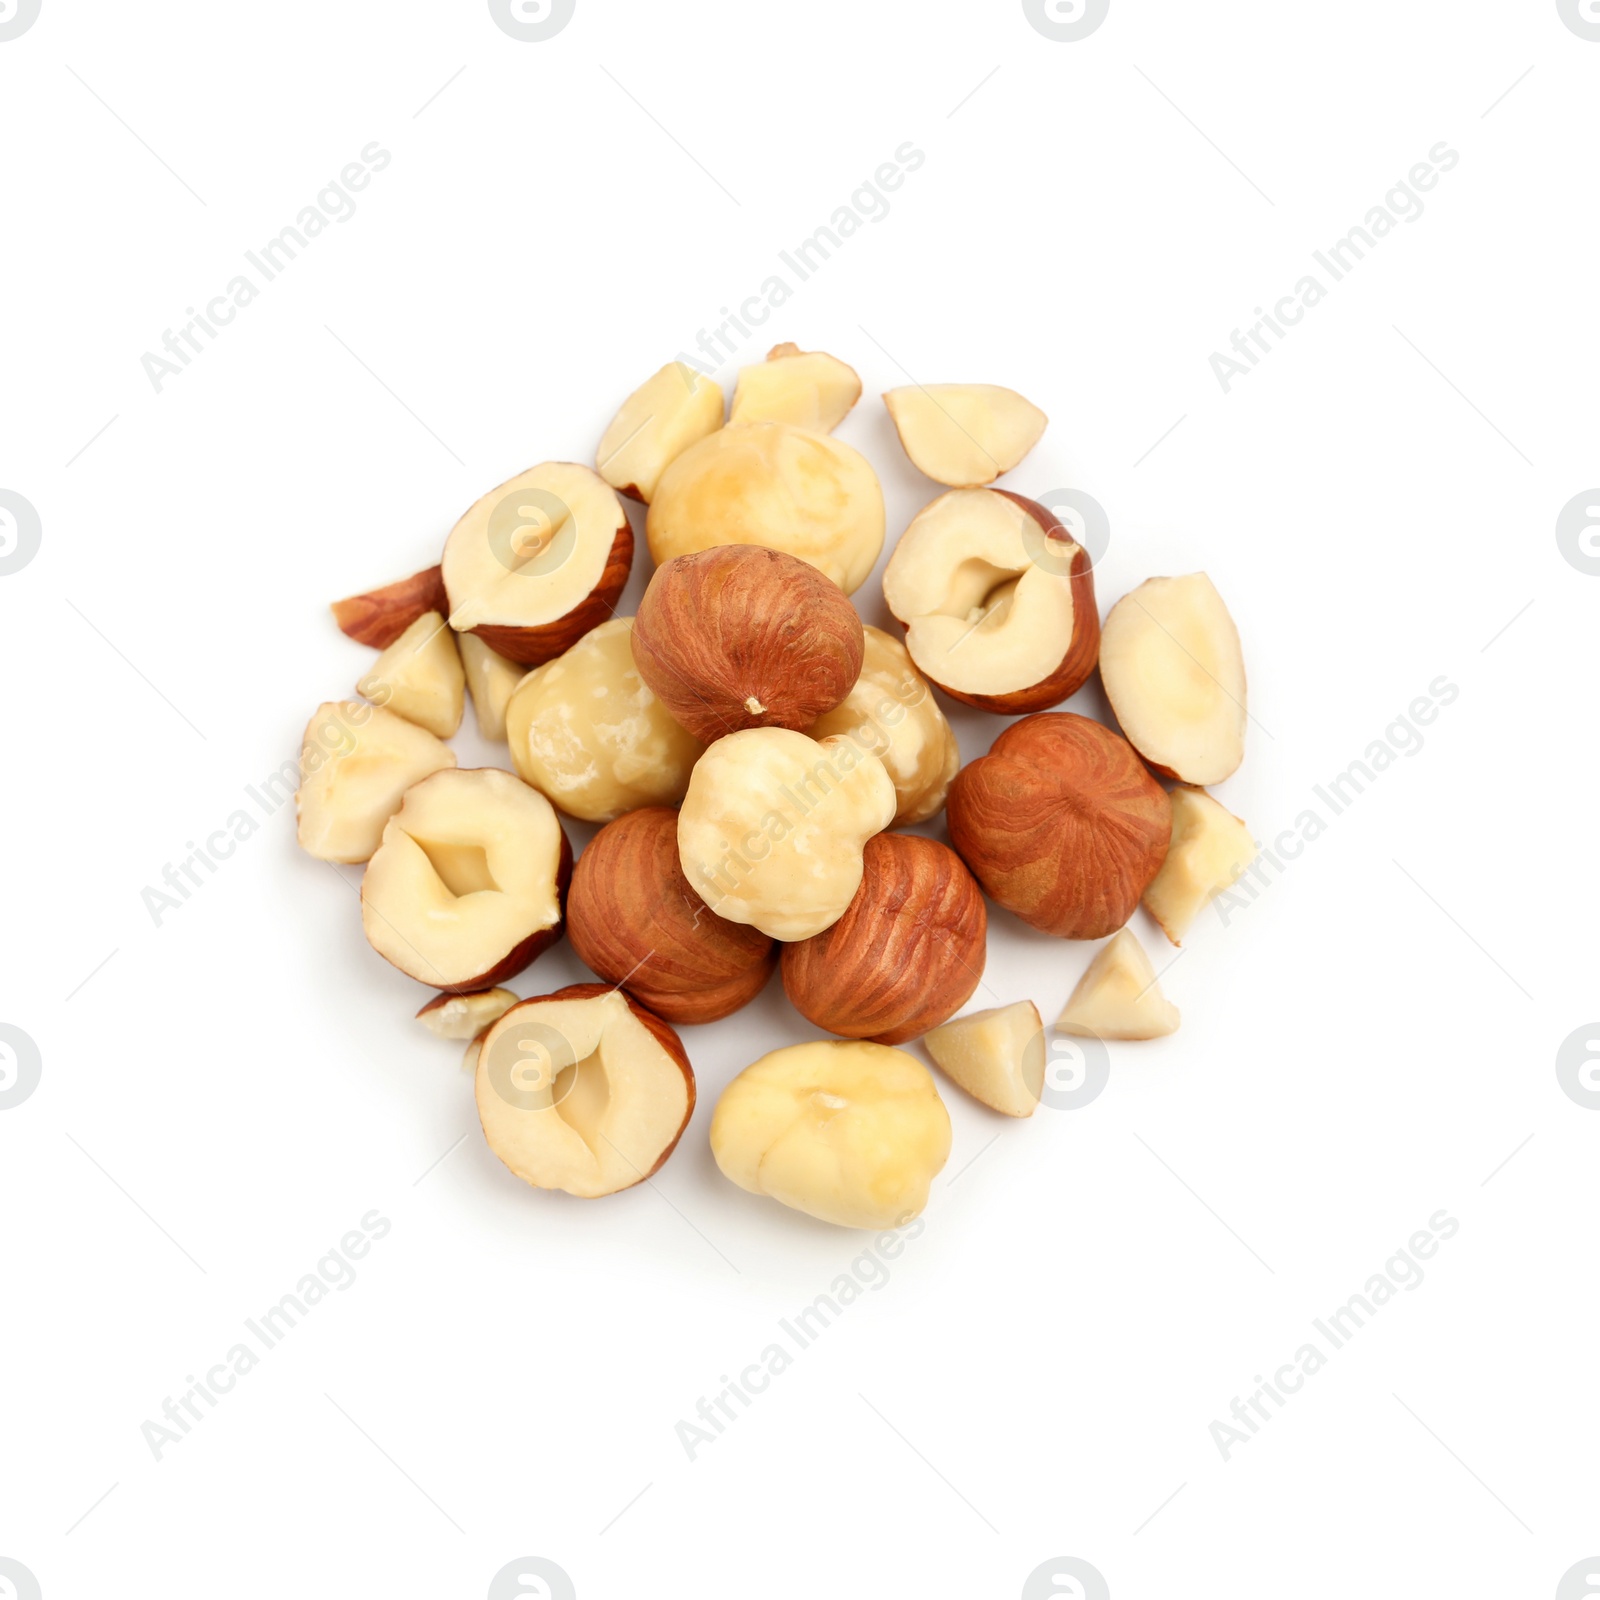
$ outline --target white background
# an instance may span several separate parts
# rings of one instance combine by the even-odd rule
[[[1,1019],[37,1041],[41,1086],[0,1118],[0,1554],[27,1565],[45,1595],[477,1595],[516,1556],[558,1562],[580,1596],[1015,1595],[1049,1557],[1091,1561],[1116,1596],[1553,1595],[1564,1571],[1600,1550],[1594,1366],[1597,1114],[1561,1092],[1558,1045],[1595,1016],[1594,631],[1600,581],[1561,558],[1556,515],[1599,478],[1594,204],[1600,55],[1547,4],[1208,6],[1119,0],[1090,39],[1051,42],[1017,5],[585,1],[557,39],[516,43],[479,4],[45,4],[37,24],[0,48],[4,319],[0,482],[39,510],[41,553],[0,583],[5,769]],[[927,161],[720,373],[789,338],[855,363],[868,394],[839,432],[878,465],[895,534],[935,489],[906,463],[876,395],[907,380],[1010,383],[1052,420],[1012,486],[1087,490],[1111,517],[1102,607],[1150,574],[1209,570],[1241,626],[1254,713],[1245,767],[1218,792],[1270,844],[1442,674],[1459,697],[1242,915],[1204,918],[1163,986],[1184,1014],[1174,1039],[1121,1050],[1096,1102],[1013,1125],[945,1087],[955,1145],[918,1239],[727,1432],[690,1462],[674,1431],[867,1243],[737,1191],[715,1171],[705,1132],[720,1087],[762,1051],[812,1035],[774,986],[747,1012],[685,1036],[701,1082],[695,1122],[654,1184],[592,1204],[528,1191],[486,1151],[456,1054],[410,1020],[425,993],[367,949],[355,881],[297,853],[287,806],[157,928],[140,896],[288,757],[317,701],[349,692],[370,656],[335,632],[326,602],[430,563],[451,520],[478,494],[538,459],[586,459],[622,395],[752,292],[908,139]],[[374,1207],[393,1224],[359,1269],[158,1463],[140,1430]],[[389,168],[161,394],[139,362],[375,139]],[[1442,1208],[1460,1231],[1258,1435],[1224,1461],[1208,1430]],[[1228,395],[1207,361],[1444,140],[1460,164]],[[984,1004],[1029,997],[1053,1018],[1089,957],[995,912]],[[564,945],[516,980],[530,994],[585,976]],[[1001,724],[968,712],[955,719],[969,759]],[[882,622],[876,577],[856,597]]]

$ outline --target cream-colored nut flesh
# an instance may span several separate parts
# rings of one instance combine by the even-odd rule
[[[883,397],[908,457],[924,474],[938,482],[955,487],[983,486],[1019,464],[1040,438],[1048,421],[1045,413],[1010,388],[990,385],[941,384],[888,390]]]
[[[905,1051],[867,1042],[829,1041],[791,1046],[768,1053],[738,1075],[719,1098],[710,1129],[712,1152],[722,1173],[740,1187],[836,1225],[854,1228],[894,1228],[909,1222],[924,1209],[930,1184],[948,1159],[951,1137],[950,1119],[928,1069]]]
[[[1056,1024],[1056,1030],[1078,1036],[1114,1040],[1135,1040],[1152,1038],[1175,1033],[1180,1021],[1178,1009],[1165,999],[1149,957],[1133,932],[1123,927],[1096,954],[1074,990]]]
[[[646,805],[676,805],[682,798],[702,747],[679,727],[637,673],[631,647],[632,617],[617,617],[600,625],[559,657],[527,674],[511,697],[505,722],[515,769],[569,815],[588,821],[604,822]]]
[[[480,734],[487,740],[503,742],[506,738],[506,707],[514,690],[528,670],[497,653],[474,634],[457,635],[457,643]]]
[[[723,394],[717,382],[676,360],[665,365],[627,398],[605,431],[596,452],[599,475],[617,491],[643,502],[651,501],[662,471],[687,448],[723,425]]]
[[[907,628],[907,647],[915,665],[934,682],[963,693],[1000,696],[1030,687],[1052,676],[1066,654],[1074,633],[1073,581],[1069,571],[1077,546],[1061,539],[1051,542],[1046,563],[1045,533],[1027,512],[999,492],[979,488],[953,490],[939,497],[914,518],[894,550],[883,576],[883,590],[889,609]]]
[[[1150,579],[1117,602],[1104,621],[1099,662],[1106,693],[1126,737],[1149,764],[1164,774],[1198,786],[1219,783],[1235,771],[1242,760],[1247,711],[1246,676],[1237,628],[1218,592],[1205,572],[1179,577]]]
[[[378,847],[386,823],[399,807],[406,791],[429,774],[456,766],[455,754],[430,733],[383,708],[355,701],[338,701],[321,704],[304,731],[300,764],[301,784],[296,797],[299,845],[317,859],[346,863],[366,862]]]
[[[858,401],[863,390],[860,378],[849,365],[824,352],[802,352],[792,343],[775,346],[762,364],[745,367],[739,373],[729,417],[729,426],[769,421],[786,423],[819,434],[831,433]]]
[[[442,989],[485,987],[519,969],[552,938],[561,921],[560,881],[565,841],[550,801],[510,773],[486,768],[439,772],[411,788],[385,829],[362,884],[362,921],[369,943],[402,972]]]
[[[687,449],[663,472],[647,516],[647,538],[658,566],[677,556],[725,544],[759,544],[807,560],[850,593],[866,580],[881,553],[885,527],[883,493],[872,467],[860,453],[837,440],[775,421],[721,429]]]
[[[895,788],[879,758],[844,736],[818,741],[792,730],[764,728],[739,731],[714,742],[694,767],[679,816],[678,833],[681,867],[691,886],[719,917],[754,926],[776,940],[797,941],[824,931],[841,917],[861,884],[865,841],[891,824],[898,806]]]
[[[846,699],[806,730],[814,740],[843,735],[880,757],[896,790],[897,809],[891,826],[902,827],[925,821],[939,811],[961,762],[956,735],[902,642],[874,627],[866,626],[863,670]]]
[[[357,685],[358,693],[444,740],[459,729],[464,707],[465,675],[452,632],[440,613],[428,612],[414,620],[392,644],[383,650]]]
[[[1161,869],[1144,894],[1143,904],[1173,944],[1178,945],[1202,908],[1236,880],[1257,856],[1257,846],[1247,825],[1202,790],[1182,784],[1171,791],[1172,827],[1171,844]]]
[[[996,1111],[1015,1117],[1031,1116],[1039,1103],[1047,1059],[1046,1043],[1038,1008],[1029,1000],[971,1013],[944,1024],[923,1035],[923,1044],[946,1075],[968,1094]]]
[[[503,1015],[479,1041],[475,1075],[475,1101],[488,1145],[509,1170],[530,1185],[592,1199],[628,1188],[653,1174],[675,1144],[693,1107],[688,1069],[636,1015],[621,992],[613,990],[581,998],[553,998],[524,1002]]]
[[[589,597],[599,583],[618,533],[628,522],[615,491],[590,469],[570,462],[541,463],[496,487],[470,506],[450,531],[441,561],[441,573],[451,607],[449,625],[461,633],[482,626],[533,628],[557,622]]]
[[[519,1001],[514,992],[501,988],[493,988],[465,994],[442,993],[424,1005],[416,1015],[426,1028],[439,1038],[458,1041],[471,1041]]]

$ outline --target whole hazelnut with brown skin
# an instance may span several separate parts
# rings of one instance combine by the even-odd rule
[[[1167,795],[1126,740],[1094,721],[1069,713],[1039,713],[1016,722],[996,739],[988,755],[971,762],[955,779],[946,804],[951,841],[992,898],[1038,930],[1061,937],[1096,940],[1123,927],[1163,863],[1171,834],[1171,806]]]
[[[980,888],[955,852],[940,843],[913,835],[882,833],[866,841],[862,884],[842,917],[823,933],[784,946],[780,963],[784,987],[796,1010],[818,1026],[842,1036],[893,1045],[916,1037],[952,1016],[975,992],[985,965],[987,916]]]
[[[763,727],[803,730],[846,698],[861,671],[864,645],[863,623],[844,591],[814,567],[788,554],[754,545],[725,545],[672,559],[656,571],[641,602],[634,625],[633,651],[640,676],[672,715],[693,736],[706,744],[735,731]]]
[[[601,978],[623,987],[657,1015],[674,1024],[707,1023],[729,1015],[751,1001],[767,983],[777,959],[773,940],[753,927],[728,922],[712,913],[681,872],[677,839],[678,812],[668,807],[647,807],[626,814],[601,829],[583,851],[574,870],[567,906],[569,939],[580,958]]]

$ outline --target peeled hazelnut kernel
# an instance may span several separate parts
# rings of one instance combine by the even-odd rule
[[[518,996],[503,987],[463,994],[439,993],[415,1014],[428,1030],[441,1039],[460,1041],[474,1040],[491,1024],[518,1002]]]
[[[954,487],[981,487],[1017,465],[1038,441],[1048,421],[1045,414],[1012,389],[990,385],[942,384],[897,388],[882,395],[909,459],[928,477]]]
[[[982,893],[959,857],[945,845],[918,836],[883,833],[865,841],[862,884],[839,920],[821,934],[783,947],[781,962],[783,984],[792,1004],[808,1020],[830,1032],[892,1045],[917,1037],[958,1010],[978,987],[985,966],[987,919]]]
[[[480,735],[487,740],[504,742],[506,738],[506,709],[512,693],[525,675],[526,669],[493,651],[473,633],[459,634],[456,639]]]
[[[1150,959],[1134,934],[1126,928],[1119,930],[1095,956],[1072,993],[1056,1024],[1056,1030],[1078,1036],[1114,1040],[1140,1040],[1171,1034],[1179,1027],[1179,1010],[1164,998]]]
[[[860,453],[839,441],[777,421],[720,429],[686,450],[662,474],[648,512],[647,535],[651,553],[658,565],[680,555],[728,544],[755,544],[777,549],[811,563],[850,594],[866,580],[881,553],[885,526],[882,492],[872,467]]]
[[[447,992],[466,993],[488,988],[518,973],[559,938],[572,855],[550,801],[508,772],[485,768],[441,771],[408,789],[367,869],[361,888],[362,926],[373,948],[404,973]]]
[[[928,1070],[906,1052],[868,1042],[828,1041],[792,1046],[768,1053],[738,1075],[721,1095],[711,1123],[710,1142],[719,1169],[737,1186],[828,1222],[850,1228],[894,1228],[911,1221],[925,1206],[930,1185],[947,1160],[951,1141],[950,1121]]]
[[[880,760],[843,737],[817,741],[791,730],[764,728],[733,733],[711,745],[693,769],[678,821],[680,860],[685,877],[714,913],[730,921],[751,925],[779,940],[801,940],[823,931],[842,916],[863,880],[862,852],[867,839],[887,827],[896,810],[895,790]]]
[[[452,736],[460,726],[464,707],[465,677],[453,635],[441,614],[429,611],[416,619],[379,657],[357,685],[357,692],[442,739]]]
[[[989,754],[970,763],[955,778],[946,805],[951,841],[991,897],[1035,928],[1060,937],[1087,939],[1103,937],[1125,924],[1165,858],[1171,826],[1170,802],[1128,743],[1098,723],[1070,713],[1040,713],[1013,724],[996,739]]]
[[[1041,710],[1070,696],[1085,682],[1095,666],[1100,634],[1090,559],[1051,510],[1006,490],[979,489],[953,490],[932,502],[910,523],[885,568],[882,591],[890,611],[907,628],[907,649],[918,668],[952,697],[979,708],[1007,714]]]
[[[353,864],[368,860],[378,848],[387,821],[400,806],[407,789],[433,773],[456,766],[456,755],[433,735],[385,709],[353,700],[321,704],[302,736],[301,783],[296,796],[299,845],[316,859]]]
[[[654,573],[636,617],[631,648],[641,677],[680,725],[704,744],[744,728],[772,726],[801,730],[843,700],[862,669],[864,627],[853,605],[838,586],[808,563],[775,550],[753,545],[728,545],[673,558]]]
[[[568,937],[575,952],[599,977],[628,991],[657,1015],[674,1024],[704,1024],[729,1015],[753,999],[770,977],[778,958],[772,939],[755,928],[729,922],[711,912],[682,875],[677,844],[678,813],[666,808],[650,807],[630,812],[602,828],[578,857],[568,898]]]
[[[633,534],[616,492],[590,469],[573,463],[554,462],[537,465],[485,494],[464,513],[449,533],[441,563],[452,629],[474,633],[499,654],[528,667],[556,657],[610,615],[627,580],[633,556]]]
[[[1196,573],[1176,578],[1151,578],[1116,603],[1106,618],[1100,650],[1101,675],[1108,699],[1129,742],[1158,773],[1195,785],[1217,784],[1234,772],[1243,758],[1247,693],[1242,651],[1236,625],[1207,574]]]
[[[701,747],[676,722],[639,676],[630,642],[635,619],[622,617],[600,624],[558,658],[528,673],[513,693],[506,712],[507,737],[515,770],[569,815],[587,821],[606,821],[643,805],[674,804],[682,798]]]
[[[1172,823],[1171,841],[1164,863],[1142,898],[1145,906],[1174,946],[1179,944],[1203,906],[1232,884],[1257,856],[1257,847],[1248,826],[1201,789],[1182,784],[1171,791]]]
[[[684,450],[723,425],[723,395],[717,382],[676,360],[663,366],[625,401],[605,431],[597,450],[597,468],[602,479],[621,493],[637,501],[650,502],[662,472]]]
[[[387,649],[418,617],[430,611],[444,612],[449,609],[438,565],[406,578],[366,593],[335,602],[331,606],[337,625],[349,637],[379,650]]]
[[[961,764],[956,737],[923,676],[918,672],[902,642],[881,630],[865,626],[862,671],[851,691],[835,709],[822,715],[807,731],[815,740],[842,734],[879,756],[896,788],[897,808],[892,827],[908,826],[927,820],[942,808],[950,784]]]
[[[597,984],[580,984],[522,1002],[505,1013],[477,1042],[474,1097],[488,1146],[512,1173],[530,1185],[592,1199],[623,1190],[651,1177],[672,1153],[693,1112],[696,1096],[694,1074],[677,1032],[623,992]]]
[[[859,400],[863,388],[858,374],[844,362],[822,352],[803,353],[793,343],[774,345],[764,363],[740,369],[728,422],[732,426],[768,421],[782,422],[820,434],[830,434]]]
[[[1047,1060],[1045,1038],[1038,1008],[1030,1000],[968,1014],[931,1031],[921,1041],[945,1074],[968,1094],[996,1111],[1015,1117],[1030,1117],[1039,1105]]]

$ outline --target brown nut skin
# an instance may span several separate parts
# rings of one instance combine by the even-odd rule
[[[979,886],[954,850],[917,835],[882,833],[866,841],[862,884],[842,917],[824,932],[783,947],[781,966],[783,984],[793,1006],[815,1025],[841,1036],[892,1045],[914,1038],[951,1017],[972,995],[981,979],[986,955],[987,913]]]
[[[647,806],[610,822],[595,835],[578,860],[567,901],[567,930],[572,948],[596,974],[626,991],[668,1022],[688,1025],[713,1022],[742,1008],[762,990],[777,963],[775,941],[753,927],[733,923],[713,914],[682,874],[677,839],[677,810]]]
[[[633,631],[633,651],[640,676],[678,722],[703,744],[747,728],[770,727],[803,730],[846,698],[861,672],[864,647],[863,623],[850,600],[833,581],[806,562],[782,552],[755,545],[725,545],[673,558],[656,571],[640,604]]]
[[[1171,802],[1128,742],[1100,724],[1072,713],[1039,713],[1015,723],[997,738],[989,754],[970,763],[956,778],[946,804],[951,842],[993,899],[1038,930],[1063,938],[1098,939],[1124,927],[1165,858],[1171,833]]]
[[[439,566],[435,565],[410,577],[362,594],[334,602],[331,607],[336,623],[344,634],[360,643],[382,650],[397,640],[414,621],[430,612],[448,615],[448,603]]]

